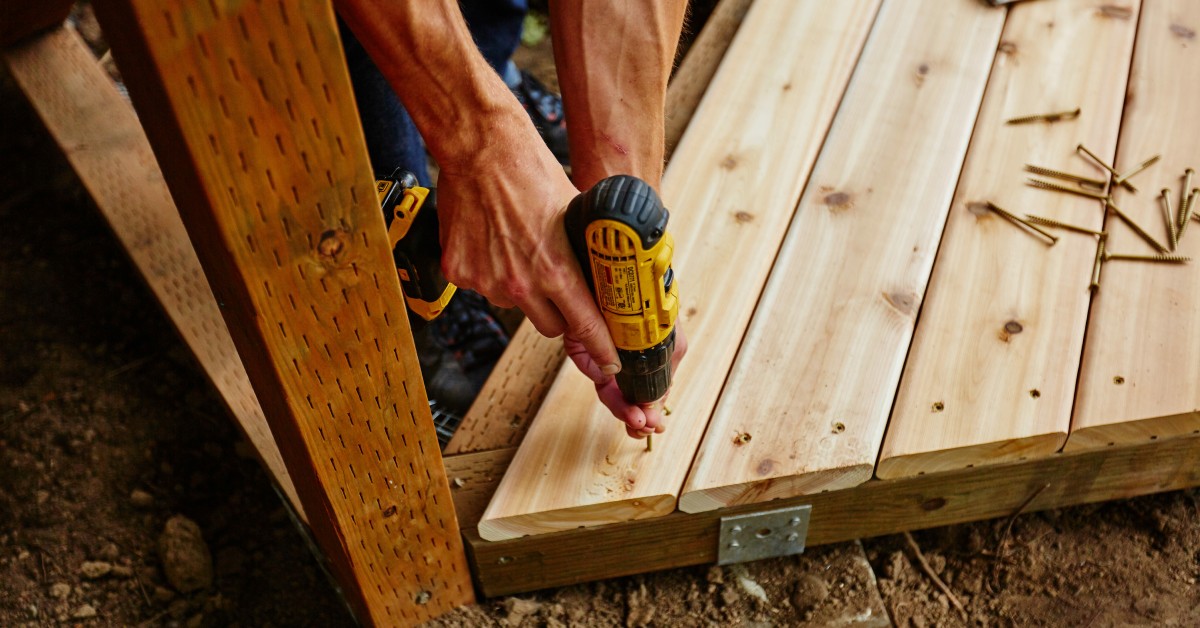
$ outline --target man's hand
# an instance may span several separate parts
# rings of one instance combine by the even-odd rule
[[[565,207],[578,192],[526,119],[508,133],[498,131],[498,135],[515,135],[518,139],[495,142],[465,163],[444,166],[439,176],[439,217],[442,231],[443,271],[447,279],[461,287],[473,289],[500,307],[520,307],[539,332],[548,337],[567,335],[592,366],[592,372],[584,371],[598,384],[620,370],[617,353],[605,323],[591,295],[566,236],[563,218]]]
[[[626,401],[618,387],[614,377],[602,373],[583,345],[577,340],[568,335],[564,338],[565,350],[577,367],[595,383],[597,394],[602,403],[611,411],[616,418],[624,423],[627,434],[631,437],[640,439],[652,434],[661,433],[666,429],[662,411],[668,397],[649,404],[632,404]],[[687,351],[687,341],[682,329],[677,322],[675,343],[671,367],[673,374]]]

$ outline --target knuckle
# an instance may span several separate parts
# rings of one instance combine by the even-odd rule
[[[526,299],[531,295],[532,291],[531,285],[526,279],[514,276],[502,282],[502,289],[513,301],[521,301]]]

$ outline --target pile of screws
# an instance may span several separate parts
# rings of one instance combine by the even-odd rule
[[[1158,162],[1161,156],[1157,155],[1144,161],[1125,174],[1120,173],[1080,143],[1075,150],[1109,173],[1108,179],[1098,179],[1027,164],[1026,171],[1044,178],[1029,178],[1026,183],[1032,187],[1055,192],[1071,194],[1101,201],[1106,212],[1110,211],[1156,251],[1154,255],[1141,255],[1114,253],[1106,250],[1107,232],[1094,230],[1039,216],[1026,214],[1023,219],[990,202],[986,202],[987,208],[1052,246],[1057,242],[1058,238],[1040,227],[1063,229],[1097,237],[1097,248],[1089,290],[1098,291],[1100,283],[1100,271],[1103,264],[1109,261],[1131,261],[1180,264],[1190,262],[1190,258],[1174,253],[1191,220],[1200,220],[1200,213],[1194,212],[1196,202],[1200,195],[1200,188],[1191,188],[1194,171],[1190,167],[1186,170],[1177,212],[1172,211],[1170,189],[1161,190],[1170,248],[1159,242],[1114,203],[1111,190],[1121,186],[1135,195],[1139,190],[1128,180]],[[1009,120],[1008,124],[1020,124],[1037,121],[1052,122],[1071,119],[1079,115],[1079,110],[1067,112],[1029,116]],[[1064,183],[1045,180],[1055,179]]]

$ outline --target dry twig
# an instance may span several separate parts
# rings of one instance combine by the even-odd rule
[[[1036,498],[1051,485],[1047,483],[1034,490],[1021,504],[1008,519],[1003,532],[997,543],[997,547],[996,552],[998,556],[1002,555],[1012,528],[1016,518],[1023,513]]]
[[[908,531],[904,531],[903,535],[923,571],[946,597],[953,606],[965,616],[967,615],[965,608],[961,602],[950,589],[946,584],[936,573],[930,565],[912,536]]]

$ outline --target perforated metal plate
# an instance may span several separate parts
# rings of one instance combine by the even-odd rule
[[[811,510],[810,504],[794,507],[722,518],[720,532],[718,552],[718,564],[723,565],[802,553],[804,549]]]

